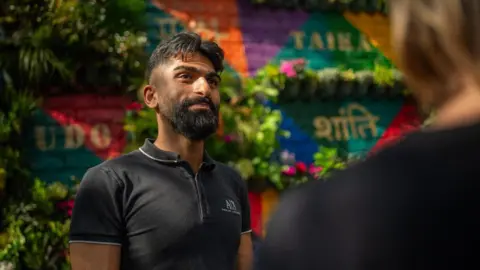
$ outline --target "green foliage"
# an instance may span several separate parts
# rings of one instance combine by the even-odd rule
[[[64,186],[58,183],[47,185],[43,182],[36,179],[31,190],[31,199],[10,204],[7,208],[3,209],[7,226],[0,253],[0,261],[6,261],[12,263],[17,269],[44,270],[70,269],[67,253],[68,241],[68,235],[70,224],[70,220],[66,209],[58,209],[56,203],[67,199],[74,193],[74,190],[69,190]]]
[[[323,169],[316,176],[322,179],[326,179],[333,172],[346,168],[346,162],[340,156],[337,148],[320,147],[318,152],[314,154],[314,162],[315,166],[321,167]]]
[[[321,70],[317,71],[317,78],[319,82],[319,85],[323,86],[324,85],[338,82],[341,78],[341,73],[339,69],[333,68],[328,68]]]
[[[284,61],[279,65],[269,64],[263,69],[259,71],[257,76],[261,76],[262,80],[267,82],[274,87],[279,90],[278,103],[285,103],[294,102],[300,100],[308,102],[316,100],[327,100],[331,98],[359,98],[368,97],[381,98],[379,97],[390,98],[399,97],[411,94],[405,87],[402,74],[397,70],[388,66],[387,64],[376,64],[372,70],[364,70],[354,71],[351,69],[335,68],[331,67],[318,70],[309,69],[306,65],[306,60],[301,58]]]
[[[305,183],[311,181],[318,179],[318,173],[323,169],[313,164],[307,165],[306,163],[296,160],[295,155],[287,150],[283,150],[280,154],[280,159],[282,166],[282,176],[279,182],[272,182],[279,190],[281,190],[297,186]]]
[[[139,13],[145,5],[142,0],[122,1],[90,0],[86,1],[68,0],[42,0],[38,1],[28,0],[22,1],[8,0],[0,3],[0,26],[4,31],[7,38],[0,41],[0,69],[6,70],[12,78],[16,89],[41,90],[52,87],[67,87],[70,92],[73,86],[102,86],[119,87],[132,90],[137,88],[143,73],[144,46],[146,42],[145,34],[139,29],[142,24],[140,19],[145,17]],[[125,9],[137,7],[132,13]],[[119,19],[120,15],[127,16]]]
[[[354,73],[355,78],[359,84],[372,83],[374,79],[374,75],[372,71],[366,70],[362,70],[364,71],[359,71]]]
[[[69,226],[67,214],[55,210],[55,202],[63,200],[69,196],[70,192],[67,188],[59,184],[55,184],[47,186],[39,180],[32,182],[22,155],[23,146],[22,135],[23,128],[36,108],[37,101],[30,92],[15,90],[10,77],[4,72],[5,86],[0,93],[0,145],[0,178],[2,191],[6,191],[2,199],[2,222],[5,227],[0,235],[0,261],[12,263],[16,269],[68,269],[68,264],[64,253],[67,243],[67,238]]]
[[[341,72],[341,78],[345,81],[354,81],[356,79],[356,75],[350,68],[349,70],[345,70]]]
[[[0,239],[0,262],[11,262],[16,269],[25,270],[69,269],[68,259],[66,252],[69,223],[69,209],[58,209],[57,203],[65,204],[70,208],[72,201],[66,202],[75,192],[58,183],[46,185],[39,180],[33,181],[24,159],[22,135],[23,127],[29,124],[30,117],[37,107],[38,101],[36,97],[53,88],[70,93],[83,89],[113,88],[119,93],[129,90],[136,90],[143,82],[146,35],[143,31],[145,23],[145,2],[141,0],[120,0],[116,1],[98,0],[21,0],[6,0],[0,2],[0,76],[6,80],[5,87],[0,86],[0,196],[3,212]]]
[[[395,82],[394,70],[383,66],[377,65],[374,69],[374,82],[379,85],[386,86],[392,86]]]
[[[220,110],[221,122],[218,132],[206,141],[206,147],[209,154],[217,160],[230,165],[238,169],[244,179],[267,178],[273,181],[279,181],[281,173],[281,166],[271,161],[272,154],[278,147],[278,136],[286,136],[289,135],[279,129],[281,118],[281,112],[265,106],[265,102],[275,100],[278,91],[270,86],[260,77],[241,79],[228,72],[224,72],[220,89],[221,96],[229,102],[222,103]],[[128,112],[125,129],[130,132],[130,144],[125,151],[130,151],[137,148],[148,137],[153,138],[157,136],[155,112],[149,109]]]
[[[4,72],[3,76],[5,83],[0,95],[0,163],[0,190],[5,190],[10,197],[22,197],[28,185],[27,181],[28,173],[25,169],[25,164],[21,154],[24,143],[21,136],[25,123],[33,113],[36,108],[37,101],[30,92],[22,91],[18,91],[13,88],[11,79]]]

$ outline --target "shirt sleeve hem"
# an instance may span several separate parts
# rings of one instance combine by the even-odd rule
[[[70,239],[69,244],[76,243],[93,244],[108,245],[121,246],[121,244],[119,243],[114,242],[96,241],[77,240],[71,240]]]
[[[252,229],[247,230],[240,233],[242,234],[251,233],[252,231]]]
[[[85,243],[96,244],[115,245],[122,245],[122,241],[116,237],[112,236],[89,235],[88,235],[71,235],[69,241],[69,243]]]

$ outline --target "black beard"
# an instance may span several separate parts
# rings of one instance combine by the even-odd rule
[[[214,104],[209,98],[199,98],[195,99],[184,100],[182,103],[174,105],[171,116],[168,118],[174,130],[188,139],[194,141],[199,141],[207,139],[211,135],[216,132],[219,122],[219,106]],[[209,105],[210,109],[204,109],[190,110],[190,106],[205,103]]]

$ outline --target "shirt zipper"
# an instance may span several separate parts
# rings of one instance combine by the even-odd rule
[[[199,174],[203,165],[203,163],[202,163],[199,168],[198,172],[195,174],[194,181],[198,203],[198,205],[200,221],[203,221],[204,217],[204,214],[202,204],[202,199],[199,186],[199,179],[198,181]]]
[[[202,204],[202,199],[198,181],[198,177],[201,170],[204,164],[205,163],[202,163],[199,168],[197,173],[195,174],[194,179],[194,187],[195,189],[198,202],[198,206],[200,221],[202,222],[204,218],[204,214]],[[141,152],[148,157],[154,160],[162,162],[169,163],[177,164],[181,161],[177,160],[168,160],[158,159],[151,156],[146,153],[140,148],[139,147],[140,152]]]

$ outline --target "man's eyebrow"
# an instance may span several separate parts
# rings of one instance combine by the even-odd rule
[[[182,66],[178,66],[173,69],[175,71],[179,70],[183,70],[199,73],[201,73],[200,69],[196,68],[196,67],[181,65]]]
[[[202,73],[201,70],[195,67],[182,65],[180,66],[178,66],[173,69],[174,71],[183,70],[198,73]],[[210,71],[204,76],[212,78],[214,77],[221,81],[221,79],[220,75],[216,72],[214,71]]]

